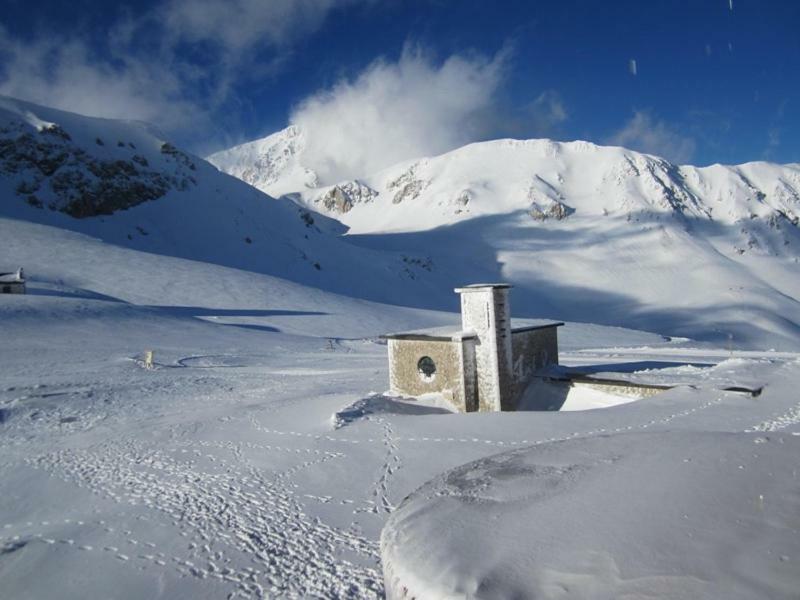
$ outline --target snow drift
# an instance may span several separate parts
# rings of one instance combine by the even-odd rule
[[[792,557],[796,525],[797,487],[787,476],[800,445],[799,437],[785,434],[670,433],[605,436],[562,442],[504,453],[456,468],[432,480],[404,501],[383,530],[381,543],[387,598],[638,598],[647,597],[711,599],[794,598],[800,583],[800,576]]]

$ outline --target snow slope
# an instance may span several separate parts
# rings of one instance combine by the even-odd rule
[[[284,200],[275,200],[165,141],[141,123],[89,118],[3,97],[0,101],[0,217],[43,224],[86,234],[112,244],[151,253],[184,258],[281,277],[304,284],[374,300],[411,304],[420,296],[437,299],[439,307],[449,300],[450,291],[414,276],[421,269],[408,263],[404,253],[364,250],[342,241],[343,225]],[[3,255],[0,271],[17,267],[16,261],[27,268],[25,253],[17,257]],[[226,286],[223,279],[209,285]]]
[[[800,165],[776,165],[768,163],[750,163],[738,166],[716,165],[704,168],[673,165],[666,160],[617,147],[604,147],[581,141],[564,143],[547,140],[516,140],[506,139],[468,145],[437,157],[423,158],[392,167],[376,175],[367,174],[358,182],[377,193],[371,200],[353,201],[353,207],[340,219],[358,233],[426,230],[475,218],[525,211],[541,221],[566,219],[574,214],[584,217],[617,217],[653,221],[672,219],[687,221],[699,220],[728,225],[757,219],[776,229],[800,220]],[[319,191],[303,191],[307,203],[318,206],[333,186]]]
[[[362,178],[319,189],[299,185],[271,162],[249,163],[247,153],[233,148],[225,154],[250,165],[250,181],[264,189],[285,192],[298,202],[346,223],[352,242],[368,249],[415,250],[417,263],[451,286],[466,276],[465,264],[475,279],[511,281],[517,288],[515,310],[527,317],[566,318],[648,329],[743,347],[797,349],[800,345],[800,228],[800,166],[763,163],[700,168],[673,165],[663,159],[615,147],[601,147],[585,142],[560,143],[548,140],[500,140],[469,145],[440,156],[411,161]],[[254,144],[263,153],[277,140],[286,140],[287,130]],[[290,152],[291,169],[302,168],[302,143]]]

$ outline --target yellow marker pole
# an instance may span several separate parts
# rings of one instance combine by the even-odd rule
[[[151,350],[145,350],[144,357],[144,365],[146,369],[153,369],[153,362],[154,352]]]

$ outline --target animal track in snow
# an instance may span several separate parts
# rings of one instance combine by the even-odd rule
[[[145,506],[166,515],[189,537],[198,541],[192,550],[203,560],[175,562],[178,573],[201,578],[212,577],[232,584],[236,593],[243,597],[262,597],[268,594],[329,597],[336,596],[381,597],[382,579],[376,568],[355,564],[342,558],[342,552],[355,554],[364,562],[378,564],[378,543],[307,517],[293,491],[291,478],[298,470],[339,458],[341,454],[324,452],[268,478],[259,470],[240,460],[229,462],[218,457],[201,468],[199,457],[155,450],[136,440],[109,442],[84,450],[63,450],[33,459],[33,464],[119,503]],[[258,572],[215,567],[234,555],[245,555],[258,565]],[[107,548],[121,561],[127,562],[131,557],[116,546]]]
[[[744,431],[749,432],[769,432],[781,430],[794,425],[800,424],[800,402],[785,412],[764,421]]]

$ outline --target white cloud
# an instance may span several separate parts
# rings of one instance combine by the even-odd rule
[[[173,35],[188,41],[210,41],[231,52],[237,52],[258,44],[268,44],[281,45],[314,31],[321,26],[326,16],[335,6],[345,4],[345,0],[171,0],[160,12],[167,27]]]
[[[482,137],[487,125],[481,114],[491,106],[503,75],[506,52],[501,52],[493,58],[454,55],[438,65],[422,50],[406,47],[397,63],[377,60],[353,81],[343,80],[328,90],[317,93],[303,101],[293,112],[290,120],[305,132],[307,141],[304,159],[307,165],[317,171],[323,181],[329,183],[370,173],[404,160],[443,152]]]
[[[691,160],[696,146],[695,141],[672,130],[662,121],[655,120],[647,111],[637,111],[624,127],[610,137],[608,141],[612,144],[655,155],[661,156],[677,164],[684,164]]]
[[[270,65],[279,64],[292,42],[317,30],[330,12],[339,6],[365,0],[170,0],[140,15],[123,11],[103,40],[91,39],[86,31],[63,34],[48,32],[28,41],[16,36],[0,26],[0,93],[91,116],[138,119],[152,122],[170,132],[211,126],[211,113],[231,98],[233,84],[254,74],[263,75]],[[183,52],[188,43],[193,52]]]
[[[99,117],[137,119],[159,123],[181,124],[184,118],[197,113],[197,107],[180,97],[180,81],[167,70],[130,58],[114,66],[111,62],[94,59],[86,45],[78,40],[51,36],[33,41],[21,41],[13,38],[0,27],[0,55],[4,58],[0,81],[0,94],[22,98],[45,105]]]
[[[552,132],[562,123],[568,119],[568,113],[564,103],[559,93],[554,90],[546,90],[537,97],[528,107],[531,118],[532,124],[537,135],[546,135]]]

